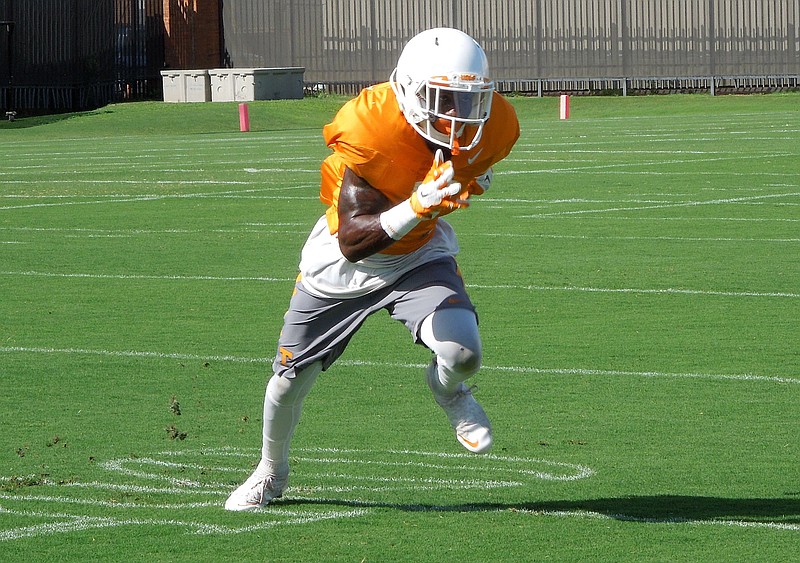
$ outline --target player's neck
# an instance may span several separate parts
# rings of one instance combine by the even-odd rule
[[[431,156],[435,155],[437,150],[442,150],[444,161],[448,161],[452,159],[452,153],[450,149],[442,147],[442,146],[432,142],[432,141],[425,139],[426,145],[431,152]]]

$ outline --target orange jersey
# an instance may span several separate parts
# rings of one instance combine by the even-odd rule
[[[338,198],[346,166],[385,195],[394,205],[410,197],[431,168],[433,155],[424,138],[413,129],[402,114],[390,85],[386,82],[366,89],[342,107],[332,122],[324,127],[323,134],[326,143],[334,152],[322,162],[320,200],[329,206],[326,213],[329,229],[332,234],[338,232]],[[508,155],[519,136],[519,124],[513,107],[499,94],[495,93],[492,101],[490,118],[485,125],[479,143],[468,151],[462,151],[452,158],[456,181],[464,186]],[[405,236],[381,252],[389,254],[402,254],[416,250],[432,238],[438,218],[421,222]]]

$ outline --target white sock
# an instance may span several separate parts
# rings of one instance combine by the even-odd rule
[[[289,471],[288,457],[292,438],[301,416],[303,402],[321,371],[321,363],[317,362],[300,371],[291,379],[275,375],[271,377],[267,385],[264,402],[263,425],[262,458],[256,470],[260,476],[266,476],[271,474],[286,475]]]

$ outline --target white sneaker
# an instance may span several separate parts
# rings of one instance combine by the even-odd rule
[[[457,440],[468,450],[475,453],[485,453],[491,448],[492,440],[491,425],[481,405],[477,402],[472,394],[472,388],[468,388],[462,382],[458,387],[454,395],[442,395],[443,389],[438,377],[437,364],[434,360],[426,371],[427,383],[433,394],[434,399],[445,412],[456,433]]]
[[[270,475],[265,477],[259,476],[254,473],[228,497],[224,506],[226,510],[235,511],[248,511],[257,509],[267,505],[274,499],[281,497],[288,483],[288,476],[280,477],[274,475]]]

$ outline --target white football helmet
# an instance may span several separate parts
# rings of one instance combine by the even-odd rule
[[[436,28],[423,31],[415,36],[406,44],[390,77],[390,82],[401,110],[409,124],[426,139],[455,153],[461,150],[469,150],[477,144],[490,113],[494,84],[488,77],[489,71],[487,58],[482,48],[468,35],[458,30],[449,28]]]

